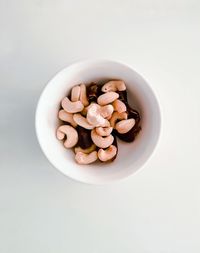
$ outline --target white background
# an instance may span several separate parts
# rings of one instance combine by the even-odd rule
[[[196,0],[141,0],[100,0],[71,1],[41,0],[0,0],[0,209],[0,253],[112,253],[179,253],[200,253],[200,69],[200,2]],[[163,129],[161,139],[156,153],[141,172],[119,183],[106,186],[90,186],[75,182],[62,175],[52,167],[42,153],[37,142],[34,129],[34,117],[37,100],[47,81],[59,70],[75,61],[95,57],[118,59],[130,64],[147,79],[157,94],[162,107],[163,117]]]

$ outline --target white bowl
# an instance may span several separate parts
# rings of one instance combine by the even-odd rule
[[[134,173],[143,166],[152,154],[155,148],[159,138],[161,125],[161,118],[159,105],[153,91],[144,79],[129,66],[119,62],[107,60],[90,60],[73,64],[59,72],[46,86],[39,100],[36,112],[36,131],[39,143],[44,153],[50,162],[60,171],[65,175],[76,180],[86,183],[95,184],[102,184],[112,182],[126,177]],[[132,107],[137,109],[140,113],[142,118],[141,123],[142,129],[136,139],[133,143],[126,143],[118,140],[118,155],[115,161],[107,164],[101,163],[97,163],[89,165],[78,165],[74,159],[74,154],[72,150],[66,150],[63,146],[61,142],[56,139],[55,133],[59,123],[57,116],[61,100],[70,90],[73,86],[82,82],[87,83],[98,81],[103,79],[120,79],[124,80],[127,86],[129,103]]]

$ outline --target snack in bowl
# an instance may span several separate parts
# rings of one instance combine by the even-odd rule
[[[63,141],[64,148],[73,148],[75,153],[75,161],[79,164],[90,164],[98,160],[102,162],[112,162],[117,156],[118,150],[117,139],[116,137],[126,142],[133,142],[135,138],[141,130],[140,121],[140,114],[129,106],[127,96],[127,91],[125,83],[123,80],[111,80],[103,84],[92,83],[87,86],[84,84],[77,85],[72,88],[70,96],[62,98],[61,105],[62,109],[58,113],[58,118],[63,122],[58,128],[56,134],[58,140]]]

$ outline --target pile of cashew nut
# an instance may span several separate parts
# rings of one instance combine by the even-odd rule
[[[128,103],[126,86],[123,80],[111,80],[102,85],[92,83],[87,87],[83,84],[77,85],[72,88],[70,96],[63,98],[61,102],[62,109],[58,112],[58,118],[62,121],[63,125],[59,126],[56,133],[57,139],[63,141],[64,148],[73,148],[75,153],[75,159],[78,164],[90,164],[98,160],[105,162],[112,161],[116,158],[118,151],[117,141],[116,136],[127,142],[132,142],[141,129],[140,124],[140,116],[138,112],[130,107]]]

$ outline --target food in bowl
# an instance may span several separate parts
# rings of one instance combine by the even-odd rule
[[[73,148],[75,153],[75,161],[79,164],[90,164],[98,160],[102,162],[109,162],[114,161],[117,156],[118,150],[117,137],[126,142],[133,142],[141,129],[140,122],[141,118],[139,112],[129,106],[127,95],[127,89],[124,80],[111,80],[102,84],[102,82],[96,83],[91,83],[87,86],[84,84],[76,85],[72,88],[69,96],[63,98],[61,102],[61,108],[58,113],[58,117],[62,123],[58,128],[56,134],[58,140],[62,141],[65,148]]]

